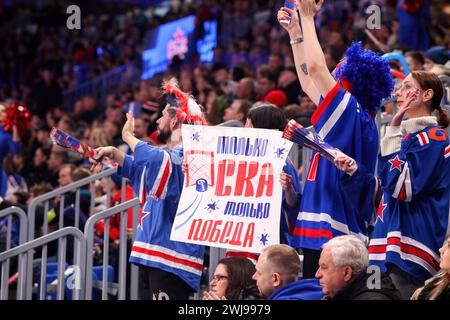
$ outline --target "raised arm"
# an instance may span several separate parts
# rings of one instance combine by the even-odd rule
[[[384,44],[378,40],[375,36],[370,30],[366,29],[365,28],[365,33],[373,43],[377,46],[379,50],[383,52],[383,53],[390,52],[391,50],[388,45]]]
[[[308,73],[319,93],[323,97],[325,97],[335,85],[336,82],[327,67],[325,57],[318,39],[315,27],[314,18],[315,14],[319,11],[323,3],[323,0],[321,0],[316,4],[315,0],[299,0],[298,2],[304,40],[304,46],[308,50],[304,50],[305,56],[305,62],[307,66]]]
[[[320,94],[313,82],[308,73],[305,52],[305,45],[303,36],[303,32],[300,26],[298,14],[296,10],[292,10],[284,7],[279,10],[277,17],[280,24],[284,29],[288,31],[291,43],[296,70],[302,89],[317,106],[320,100]],[[290,19],[290,23],[288,24],[281,21],[286,21]]]
[[[132,113],[131,111],[126,114],[127,120],[122,130],[122,139],[131,149],[134,153],[136,145],[141,141],[135,137],[134,134],[134,118]]]

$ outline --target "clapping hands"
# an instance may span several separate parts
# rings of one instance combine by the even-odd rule
[[[202,300],[228,300],[225,297],[225,296],[220,297],[213,292],[211,291],[204,291]]]

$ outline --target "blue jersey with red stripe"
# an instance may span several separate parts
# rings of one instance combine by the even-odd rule
[[[367,243],[367,225],[370,220],[370,213],[360,214],[351,198],[343,189],[340,179],[343,173],[338,170],[332,162],[320,157],[318,153],[313,153],[309,170],[301,199],[299,212],[294,231],[294,246],[307,249],[320,250],[323,244],[333,237],[345,234],[355,234]],[[313,115],[312,122],[315,130],[322,138],[326,142],[342,151],[364,165],[370,172],[374,172],[375,165],[378,148],[378,132],[374,120],[360,105],[352,95],[336,84],[323,100]]]
[[[377,213],[375,228],[369,246],[369,258],[371,264],[380,266],[382,270],[386,271],[386,263],[393,263],[404,271],[421,280],[425,280],[436,273],[439,269],[439,249],[444,241],[448,230],[449,216],[450,176],[450,143],[445,131],[436,126],[430,126],[422,130],[403,137],[399,151],[379,157],[379,175],[381,179],[382,197]]]
[[[134,157],[127,155],[120,170],[123,175],[128,178],[143,204],[142,211],[139,219],[136,237],[134,241],[130,258],[130,262],[160,269],[175,274],[195,290],[198,290],[203,267],[204,246],[197,245],[170,240],[170,234],[180,198],[184,179],[182,168],[183,153],[182,148],[171,149],[154,147],[147,143],[141,141],[136,145]]]

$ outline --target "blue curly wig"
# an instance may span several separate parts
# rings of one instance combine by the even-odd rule
[[[365,110],[370,113],[375,113],[381,106],[382,99],[389,97],[393,90],[394,85],[393,78],[390,72],[390,67],[387,61],[372,51],[363,48],[360,42],[353,42],[346,52],[346,63],[342,64],[336,71],[336,78],[343,79],[351,83],[351,93]]]

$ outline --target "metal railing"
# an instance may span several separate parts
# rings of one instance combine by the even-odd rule
[[[109,238],[109,218],[120,213],[120,236],[118,282],[118,300],[125,300],[126,296],[127,252],[127,228],[128,214],[127,210],[133,208],[133,238],[131,239],[133,242],[136,232],[137,222],[140,206],[139,198],[135,198],[126,202],[120,204],[112,208],[107,209],[90,217],[85,226],[85,234],[88,251],[87,250],[86,265],[86,300],[92,300],[92,282],[93,256],[94,238],[95,226],[100,220],[105,220],[105,227],[103,233],[103,246],[102,283],[102,299],[105,300],[108,298],[108,284]],[[131,264],[130,299],[135,300],[137,299],[138,268]]]
[[[11,247],[12,222],[13,215],[16,215],[19,220],[19,228],[18,245],[21,245],[27,241],[27,234],[28,220],[25,212],[19,207],[13,206],[0,211],[0,220],[7,217],[6,243],[5,252],[12,248]],[[9,291],[8,289],[10,272],[10,259],[7,259],[2,262],[1,275],[0,300],[7,300]],[[18,259],[18,273],[25,275],[26,269],[26,254],[21,254]],[[23,277],[19,277],[17,284],[17,299],[24,296],[25,286],[25,282]]]
[[[74,208],[75,212],[74,217],[74,227],[79,228],[80,218],[80,188],[89,184],[89,189],[91,194],[90,205],[90,212],[84,213],[87,215],[94,213],[95,197],[95,181],[107,177],[106,203],[106,207],[110,208],[111,188],[111,175],[117,172],[117,167],[112,167],[112,168],[80,180],[73,183],[37,197],[31,201],[28,211],[28,217],[29,221],[28,230],[28,241],[34,240],[35,234],[36,208],[44,202],[44,205],[42,231],[43,235],[47,234],[49,225],[48,216],[50,200],[59,196],[59,218],[58,229],[62,229],[64,225],[65,194],[71,192],[75,192],[75,201]],[[45,277],[47,265],[47,257],[48,249],[45,244],[42,249],[41,262],[41,269]],[[64,245],[65,245],[64,240],[58,240],[58,251],[59,253]],[[33,263],[28,263],[27,268],[28,274],[32,274],[33,270]],[[28,259],[32,262],[32,253],[29,253]],[[125,187],[122,190],[122,199],[124,199]],[[74,256],[77,251],[75,245]],[[126,182],[122,181],[122,187]],[[75,255],[72,259],[75,260]]]
[[[66,227],[45,235],[36,239],[26,242],[26,215],[20,208],[12,207],[0,212],[0,217],[4,217],[13,213],[18,215],[21,220],[21,232],[20,245],[14,248],[7,247],[6,251],[0,254],[0,261],[2,269],[0,300],[7,300],[9,295],[8,285],[9,261],[15,257],[19,257],[19,270],[17,274],[18,283],[17,300],[32,299],[34,284],[33,277],[35,265],[40,262],[39,282],[37,294],[39,299],[44,300],[52,288],[56,289],[56,299],[61,300],[65,299],[65,276],[66,268],[67,236],[74,236],[77,241],[73,243],[75,249],[73,265],[77,268],[72,270],[76,279],[73,293],[72,298],[77,300],[82,299],[92,300],[92,288],[97,287],[102,290],[102,299],[107,299],[110,287],[118,287],[118,300],[125,300],[127,287],[127,241],[120,241],[119,254],[118,283],[111,283],[108,279],[109,251],[109,218],[117,214],[121,214],[120,239],[127,239],[127,230],[128,210],[133,208],[132,242],[135,237],[140,206],[139,198],[134,198],[112,208],[108,208],[90,217],[86,223],[84,235],[77,227]],[[101,220],[105,220],[104,237],[104,243],[101,287],[95,286],[93,279],[93,254],[95,226]],[[49,243],[58,240],[57,270],[57,278],[49,286],[47,271],[48,257],[43,254],[40,261],[33,260],[35,248],[42,247],[43,252]],[[130,272],[129,298],[135,301],[138,297],[138,267],[131,264]]]
[[[84,284],[86,251],[86,242],[83,234],[79,229],[72,227],[67,227],[15,247],[0,254],[0,262],[6,261],[16,256],[28,254],[27,265],[33,267],[33,259],[34,249],[47,246],[51,242],[57,240],[62,239],[64,244],[61,251],[58,251],[58,265],[57,288],[57,299],[64,300],[64,289],[65,279],[64,275],[65,265],[65,254],[66,250],[65,241],[68,236],[73,236],[77,243],[76,258],[74,262],[79,269],[75,276],[79,277],[77,283]],[[24,290],[20,292],[18,299],[22,299],[32,300],[33,280],[32,272],[25,272],[19,271],[18,277],[20,283],[26,283]],[[46,289],[47,289],[45,269],[41,269],[40,276],[40,299],[45,299]],[[73,299],[77,300],[84,299],[84,286],[81,286],[73,288]],[[2,278],[2,287],[7,278]],[[2,298],[3,300],[3,291]]]
[[[44,202],[44,212],[43,216],[44,222],[43,221],[44,234],[48,233],[48,213],[50,204],[50,200],[59,197],[59,228],[62,228],[64,221],[65,195],[66,193],[75,192],[75,202],[74,206],[75,214],[74,221],[75,227],[79,227],[80,217],[80,188],[89,184],[88,190],[89,189],[91,198],[90,201],[90,212],[83,213],[87,215],[94,213],[96,188],[95,181],[99,180],[103,178],[107,178],[106,195],[106,206],[108,209],[110,205],[111,189],[111,175],[117,172],[117,167],[113,167],[94,175],[85,178],[37,197],[32,200],[29,206],[28,211],[29,226],[28,235],[28,240],[34,239],[34,232],[36,213],[36,208]],[[125,185],[123,181],[121,185]]]

